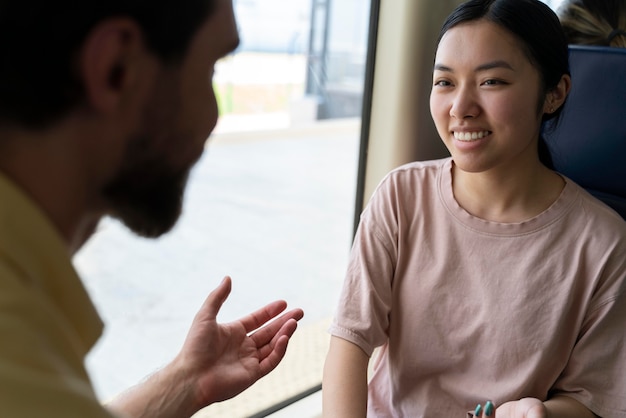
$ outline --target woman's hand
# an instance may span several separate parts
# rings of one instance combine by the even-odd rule
[[[472,416],[476,417],[503,418],[548,418],[548,410],[541,400],[534,398],[524,398],[520,400],[507,402],[495,409],[494,404],[490,401],[489,401],[483,405],[478,404]]]
[[[495,409],[493,404],[489,400],[484,406],[479,404],[476,408],[473,414],[467,416],[497,418],[586,418],[593,418],[597,416],[593,413],[582,404],[574,399],[564,395],[558,395],[544,402],[535,398],[525,398],[515,401],[507,402]]]

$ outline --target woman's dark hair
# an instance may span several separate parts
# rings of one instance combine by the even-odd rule
[[[192,37],[213,10],[215,0],[0,0],[0,124],[21,126],[33,129],[44,128],[64,115],[84,98],[83,87],[75,72],[75,56],[86,36],[93,27],[105,19],[113,17],[128,17],[139,23],[148,46],[164,63],[175,63],[182,58]]]
[[[541,76],[544,95],[556,87],[564,74],[569,74],[568,45],[566,38],[557,16],[547,5],[538,0],[469,0],[456,8],[448,17],[444,23],[440,32],[439,41],[448,30],[460,24],[478,20],[486,20],[502,27],[514,35],[520,42],[525,53],[531,62],[538,70]],[[548,148],[544,140],[540,137],[539,144],[539,158],[548,168],[553,166]],[[544,114],[543,118],[544,122],[551,119],[558,120],[563,106],[552,113]],[[542,103],[545,96],[540,98]]]

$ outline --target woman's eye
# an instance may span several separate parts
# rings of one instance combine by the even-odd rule
[[[435,86],[439,86],[443,87],[450,86],[451,84],[449,81],[445,80],[439,80],[434,83]]]
[[[489,79],[485,81],[484,80],[483,85],[485,85],[490,86],[506,84],[503,81],[495,79]]]

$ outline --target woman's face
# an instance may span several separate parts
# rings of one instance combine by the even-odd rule
[[[519,41],[510,33],[496,24],[483,20],[459,24],[445,33],[440,42],[436,55],[430,103],[431,113],[439,134],[450,152],[457,167],[466,172],[485,172],[499,168],[509,170],[538,163],[537,144],[540,130],[541,118],[546,106],[542,91],[541,75],[526,56]]]

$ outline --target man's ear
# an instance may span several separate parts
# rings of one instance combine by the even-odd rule
[[[110,112],[115,110],[123,101],[126,94],[135,87],[134,84],[141,79],[142,66],[148,53],[144,41],[141,30],[135,22],[126,18],[115,18],[103,21],[93,28],[84,41],[81,49],[79,65],[80,76],[84,85],[86,101],[90,107],[103,112]]]

